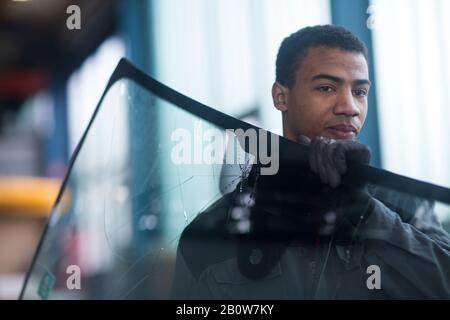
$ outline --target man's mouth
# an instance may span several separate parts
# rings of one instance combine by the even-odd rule
[[[355,126],[351,125],[344,124],[341,124],[332,126],[326,128],[327,132],[331,135],[332,138],[337,139],[356,139],[357,133],[358,135],[358,130]]]

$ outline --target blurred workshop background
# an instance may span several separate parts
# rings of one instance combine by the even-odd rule
[[[119,59],[125,57],[161,82],[199,101],[235,117],[245,120],[277,133],[281,133],[281,117],[272,105],[270,91],[274,79],[276,51],[284,37],[304,26],[331,23],[346,26],[367,43],[370,52],[372,87],[368,119],[360,140],[370,145],[373,153],[372,164],[403,175],[450,187],[450,1],[443,0],[162,0],[1,0],[0,5],[0,300],[16,298],[67,168],[68,162]],[[77,5],[81,11],[80,29],[68,29],[66,20],[72,15],[66,11],[70,5]]]

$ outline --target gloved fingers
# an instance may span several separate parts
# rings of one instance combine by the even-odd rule
[[[369,164],[371,155],[370,152],[369,148],[367,146],[360,144],[358,144],[358,148],[357,148],[352,152],[349,154],[348,158],[363,164]]]
[[[338,142],[337,142],[335,148],[333,152],[333,159],[338,172],[342,175],[343,173],[344,175],[347,170],[347,165],[346,160],[347,162],[345,144]]]
[[[306,145],[310,145],[311,141],[312,140],[307,137],[308,136],[301,135],[300,134],[298,141],[301,144]]]
[[[340,184],[341,177],[334,163],[333,158],[334,143],[330,143],[330,141],[325,138],[321,137],[317,137],[312,140],[310,150],[310,164],[312,171],[319,174],[321,182],[329,185],[334,188]]]
[[[337,187],[340,183],[341,179],[341,175],[333,159],[333,155],[335,147],[333,144],[330,144],[326,146],[326,151],[325,155],[326,160],[325,163],[327,174],[328,184],[333,188]]]
[[[325,153],[324,152],[325,165],[327,172],[327,174],[328,184],[333,188],[337,187],[340,183],[341,179],[341,175],[336,165],[334,160],[334,156],[335,150],[338,145],[335,140],[331,139],[330,140],[326,140]]]
[[[370,151],[367,146],[354,141],[337,141],[335,149],[332,156],[335,164],[338,171],[341,175],[345,174],[347,170],[347,162],[349,159],[360,163],[368,164],[370,161]]]
[[[327,138],[321,138],[320,149],[320,154],[318,158],[319,160],[319,168],[322,168],[322,170],[319,169],[319,173],[322,172],[321,177],[321,181],[327,184],[333,188],[337,187],[340,183],[341,179],[340,175],[334,163],[333,158],[333,153],[335,146],[334,140],[331,140]]]
[[[320,179],[324,184],[328,184],[328,177],[326,159],[326,143],[322,137],[317,138],[317,148],[315,151],[316,155],[315,159],[318,172],[319,173]]]
[[[359,142],[353,141],[344,141],[341,143],[345,153],[345,155],[346,159],[350,159],[356,162],[367,164],[371,161],[370,160],[371,155],[370,150],[366,145],[358,143]]]
[[[319,175],[322,182],[329,185],[334,188],[338,186],[341,182],[341,176],[347,172],[347,163],[348,159],[361,163],[368,164],[370,160],[370,151],[368,147],[355,141],[347,140],[329,141],[322,137],[315,137],[310,144],[309,162],[311,170]],[[306,137],[298,139],[307,143],[309,139]]]

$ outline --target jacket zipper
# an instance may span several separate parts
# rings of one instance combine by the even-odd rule
[[[312,286],[310,294],[310,300],[314,299],[315,297],[318,284],[318,280],[317,263],[319,255],[320,246],[320,242],[317,238],[316,245],[316,250],[314,250],[314,258],[310,263],[311,270],[312,276]]]

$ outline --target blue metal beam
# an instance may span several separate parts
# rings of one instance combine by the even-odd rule
[[[374,57],[371,32],[366,23],[368,18],[367,9],[370,4],[368,0],[330,0],[332,19],[332,23],[336,25],[340,25],[350,30],[362,40],[367,46],[369,58],[369,69],[370,79],[372,83],[371,92],[368,99],[369,106],[368,113],[364,127],[360,134],[359,141],[367,145],[371,148],[372,154],[371,164],[377,167],[382,167],[381,158],[379,131],[376,90],[376,78],[374,66]]]
[[[66,79],[55,73],[55,78],[52,82],[51,89],[51,94],[53,101],[52,109],[53,108],[51,123],[53,123],[53,130],[49,136],[45,137],[43,142],[44,146],[44,175],[54,177],[63,178],[67,167],[69,154],[68,147],[68,122],[66,94]]]

